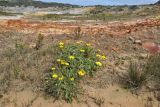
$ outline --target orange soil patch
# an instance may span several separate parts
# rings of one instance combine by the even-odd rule
[[[100,23],[96,24],[90,23],[83,23],[65,22],[30,22],[26,20],[6,20],[0,21],[0,26],[4,26],[2,27],[7,29],[12,28],[13,28],[19,31],[37,31],[46,34],[68,34],[73,33],[78,26],[80,26],[83,33],[90,35],[98,35],[104,33],[102,34],[107,34],[115,36],[119,36],[123,35],[140,30],[144,28],[148,28],[158,26],[160,26],[160,19],[147,19],[143,20],[130,22],[122,22],[116,21],[118,22]]]

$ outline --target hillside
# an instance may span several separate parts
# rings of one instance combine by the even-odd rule
[[[155,4],[160,4],[160,0],[159,1]]]
[[[47,3],[39,1],[29,0],[0,0],[0,6],[13,6],[11,7],[16,6],[26,6],[24,7],[28,6],[32,6],[41,8],[54,7],[63,7],[61,8],[66,7],[79,7],[76,5],[72,5],[68,4],[58,3],[53,2],[51,3]]]

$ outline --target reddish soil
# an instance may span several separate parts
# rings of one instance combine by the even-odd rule
[[[98,35],[102,33],[105,34],[113,35],[117,36],[121,36],[132,32],[138,31],[145,28],[146,29],[151,27],[160,26],[160,19],[147,19],[143,20],[136,21],[122,22],[118,22],[100,23],[87,23],[61,22],[30,22],[26,20],[10,20],[0,21],[0,26],[2,26],[8,29],[9,28],[16,28],[16,30],[24,31],[28,30],[27,31],[31,30],[32,31],[37,31],[46,34],[54,34],[52,33],[61,34],[68,34],[73,33],[78,26],[80,26],[83,33],[90,35]]]

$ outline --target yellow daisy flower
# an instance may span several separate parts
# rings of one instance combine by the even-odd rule
[[[86,50],[80,49],[80,52],[84,53],[85,51]]]
[[[96,54],[96,57],[101,57],[101,55],[100,54]]]
[[[63,66],[66,62],[65,60],[61,60],[60,62]]]
[[[97,67],[98,66],[102,66],[102,63],[100,62],[96,62]]]
[[[62,76],[57,79],[60,80],[60,81],[64,79],[64,78],[63,74]]]
[[[92,45],[88,43],[87,45],[86,43],[86,46],[90,46]]]
[[[83,41],[78,41],[75,43],[79,44],[83,43]]]
[[[60,45],[59,48],[64,48],[64,46],[62,45]]]
[[[64,64],[67,66],[69,66],[69,63],[67,62]]]
[[[82,68],[78,73],[80,76],[84,76],[86,73]]]
[[[106,59],[106,56],[102,55],[101,57],[102,59]]]
[[[57,69],[54,67],[52,67],[51,70],[53,70],[53,71]]]
[[[58,76],[56,73],[52,75],[52,78],[57,78]]]
[[[69,79],[72,81],[76,80],[72,77],[72,78]]]
[[[59,45],[62,46],[65,44],[63,42],[59,42]]]
[[[102,55],[102,57],[100,54],[96,54],[96,57],[103,59],[106,59],[106,56]]]
[[[57,62],[61,62],[61,59],[57,59]]]
[[[75,56],[69,56],[70,61],[71,60],[74,60],[75,58]]]

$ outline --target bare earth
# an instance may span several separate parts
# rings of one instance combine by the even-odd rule
[[[1,23],[0,26],[6,27],[9,28],[14,28],[19,31],[25,32],[27,30],[31,32],[37,31],[38,32],[44,33],[45,35],[54,34],[52,33],[59,34],[69,34],[74,32],[75,28],[79,27],[80,26],[82,30],[83,33],[90,35],[105,34],[113,35],[118,36],[122,36],[129,33],[139,31],[144,28],[146,29],[152,27],[160,26],[160,19],[146,19],[140,20],[123,22],[118,21],[103,23],[105,22],[96,22],[92,23],[80,22],[81,23],[75,22],[30,22],[26,20],[1,20],[0,23]]]

